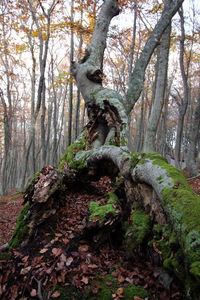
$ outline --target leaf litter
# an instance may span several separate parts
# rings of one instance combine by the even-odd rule
[[[58,290],[52,291],[57,285],[65,287],[72,286],[76,289],[81,291],[85,291],[90,287],[94,296],[103,288],[98,282],[99,279],[103,279],[106,275],[110,274],[114,280],[117,280],[116,290],[113,294],[113,299],[124,299],[123,293],[128,284],[140,285],[150,292],[150,298],[145,298],[149,300],[168,299],[180,299],[184,298],[175,282],[172,282],[170,290],[165,288],[158,279],[160,274],[160,270],[158,270],[144,253],[140,253],[137,259],[128,259],[122,246],[113,248],[109,242],[104,243],[95,248],[90,240],[86,240],[83,234],[88,213],[89,202],[99,199],[104,205],[104,197],[105,193],[112,190],[110,177],[103,177],[97,182],[93,182],[94,191],[91,194],[83,190],[71,193],[66,196],[66,206],[61,208],[56,220],[54,220],[54,224],[46,224],[36,236],[33,242],[26,249],[16,249],[12,251],[12,256],[11,260],[0,260],[0,296],[2,300],[13,299],[35,299],[39,297],[40,290],[45,299],[57,298],[62,294]],[[17,216],[21,208],[22,199],[16,198],[18,202],[18,208],[15,212]],[[106,281],[107,287],[112,286],[112,281]],[[3,239],[6,243],[12,234],[7,234],[7,240]],[[10,210],[10,203],[13,199],[8,201],[9,205],[5,208]],[[134,296],[134,300],[138,300],[142,298]],[[78,299],[72,294],[71,299]]]

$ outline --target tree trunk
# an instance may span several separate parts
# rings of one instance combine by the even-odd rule
[[[183,10],[181,9],[180,8],[179,13],[181,21],[181,29],[180,50],[180,65],[182,80],[183,80],[184,94],[182,103],[179,107],[179,115],[177,129],[176,135],[175,156],[175,163],[176,167],[180,169],[181,165],[180,161],[182,158],[180,157],[181,151],[181,144],[183,132],[184,119],[186,112],[188,104],[189,89],[188,84],[188,73],[185,69],[184,62],[184,50],[185,34],[184,23]]]
[[[143,151],[147,153],[154,152],[156,151],[156,134],[164,102],[165,93],[166,79],[167,81],[168,60],[169,52],[170,40],[171,26],[168,26],[168,27],[163,34],[160,49],[159,56],[158,69],[158,73],[156,83],[155,99],[148,122],[145,138]]]
[[[69,112],[68,129],[68,140],[67,144],[68,146],[71,144],[72,140],[72,132],[73,108],[73,79],[72,74],[70,79],[69,94]],[[74,28],[73,30],[74,23],[73,25],[74,19],[74,0],[71,0],[71,33],[70,50],[70,72],[72,72],[72,66],[74,55]]]
[[[75,116],[74,129],[75,139],[77,138],[80,133],[80,108],[81,98],[81,94],[78,88],[77,93],[76,110]],[[83,41],[82,32],[80,32],[78,54],[78,59],[80,59],[82,49]],[[80,24],[82,27],[83,17],[83,9],[82,7],[83,3],[81,3],[81,11]]]
[[[191,177],[199,175],[197,162],[198,158],[197,151],[197,143],[200,127],[200,92],[199,94],[198,100],[197,104],[196,109],[194,113],[194,118],[189,135],[189,144],[187,156],[186,165],[188,170]]]

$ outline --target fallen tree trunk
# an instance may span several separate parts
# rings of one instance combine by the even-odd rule
[[[200,206],[200,198],[191,188],[187,182],[182,172],[174,167],[168,164],[166,159],[156,153],[146,154],[131,154],[120,148],[109,146],[104,146],[99,149],[80,153],[76,155],[75,160],[79,161],[84,160],[86,166],[90,167],[90,165],[97,164],[97,162],[105,160],[112,161],[124,178],[129,180],[132,179],[133,185],[144,183],[152,187],[159,199],[162,207],[166,215],[167,219],[172,231],[175,232],[180,246],[184,254],[184,263],[187,270],[191,273],[199,280],[200,270],[200,220],[199,216]],[[154,208],[154,203],[149,208],[152,212]],[[157,211],[153,212],[156,219]],[[131,201],[134,201],[134,197]]]
[[[23,219],[23,224],[17,227],[14,235],[9,244],[11,248],[16,246],[16,237],[19,237],[18,246],[27,246],[46,221],[53,222],[52,216],[57,214],[61,206],[66,205],[65,198],[70,189],[75,186],[88,185],[91,180],[96,180],[107,174],[114,178],[121,176],[122,187],[124,195],[120,201],[109,196],[105,205],[91,202],[89,207],[87,223],[82,233],[85,238],[89,238],[97,247],[110,238],[110,234],[116,237],[117,231],[127,248],[128,257],[134,256],[135,249],[142,245],[153,249],[161,259],[164,268],[184,282],[187,291],[195,300],[199,293],[200,269],[200,221],[199,217],[200,205],[200,198],[190,187],[181,171],[168,164],[165,158],[156,153],[148,154],[140,153],[132,154],[122,148],[111,146],[104,146],[98,149],[78,152],[71,161],[72,165],[77,167],[70,171],[66,168],[70,151],[66,153],[62,161],[63,166],[58,170],[43,170],[33,184],[27,191],[25,198],[28,204],[22,213]],[[29,229],[23,232],[24,227]]]

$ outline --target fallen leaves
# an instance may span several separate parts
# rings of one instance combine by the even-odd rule
[[[78,249],[79,252],[87,252],[89,248],[89,246],[87,245],[80,245]]]
[[[83,276],[81,280],[81,282],[82,282],[87,285],[89,281],[89,278],[84,276]]]
[[[53,298],[57,298],[62,294],[58,291],[55,291],[51,296]]]
[[[32,289],[31,293],[30,294],[31,297],[36,297],[37,296],[37,292],[36,289]]]
[[[21,269],[21,270],[20,274],[23,275],[27,274],[27,272],[28,274],[31,269],[31,266],[28,266],[28,267]]]
[[[66,266],[69,267],[73,261],[73,259],[74,258],[70,257],[66,259]]]
[[[40,253],[43,254],[47,252],[49,250],[46,248],[44,248],[40,250]]]
[[[159,274],[147,259],[140,254],[142,263],[128,261],[122,249],[112,249],[109,244],[103,244],[99,246],[97,250],[87,240],[83,240],[83,231],[87,218],[89,201],[101,201],[103,205],[105,201],[105,191],[111,190],[110,182],[110,178],[101,178],[100,182],[91,183],[97,192],[98,189],[98,195],[94,193],[89,195],[85,192],[75,192],[69,193],[66,197],[66,206],[59,210],[59,219],[52,225],[47,226],[43,233],[38,232],[35,239],[30,252],[23,254],[19,249],[13,253],[15,265],[8,264],[3,270],[3,277],[0,276],[0,296],[6,293],[5,299],[11,299],[15,296],[21,298],[23,293],[24,299],[30,299],[30,297],[37,297],[38,287],[34,279],[34,275],[42,285],[42,290],[48,293],[48,297],[55,299],[62,296],[61,292],[57,290],[51,293],[52,287],[58,284],[63,287],[70,286],[82,292],[91,287],[91,293],[95,296],[98,292],[102,290],[101,280],[107,275],[111,275],[110,279],[105,281],[106,286],[112,290],[113,299],[124,299],[125,289],[129,284],[136,285],[141,285],[146,289],[151,291],[156,290],[157,295],[167,295],[167,292],[164,294],[162,285],[158,282]],[[175,287],[172,293],[175,299],[181,299],[181,295]],[[132,300],[142,300],[138,296],[134,296]],[[45,179],[42,175],[40,181]],[[155,251],[157,250],[156,244],[154,245]],[[110,274],[111,269],[114,271]],[[113,289],[113,282],[115,286]]]
[[[55,257],[57,257],[62,253],[62,249],[58,248],[54,248],[52,249],[52,253],[53,253]]]

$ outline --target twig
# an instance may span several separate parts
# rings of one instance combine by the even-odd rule
[[[0,247],[0,252],[4,249],[8,247],[8,243],[4,244],[1,246]]]
[[[41,280],[36,279],[35,275],[33,278],[34,278],[37,283],[38,287],[37,292],[37,296],[39,300],[43,300],[43,297],[41,291],[41,287],[42,285]]]

